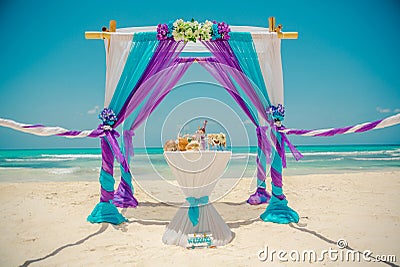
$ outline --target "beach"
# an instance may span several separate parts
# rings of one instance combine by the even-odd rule
[[[363,252],[369,250],[372,256],[383,255],[395,255],[398,265],[400,254],[400,211],[398,204],[400,200],[400,171],[382,169],[381,171],[328,174],[284,175],[284,191],[291,207],[299,213],[301,221],[297,224],[283,225],[263,222],[258,218],[267,205],[251,206],[245,203],[253,180],[248,178],[236,179],[221,179],[214,192],[232,187],[228,193],[221,198],[215,197],[214,205],[235,235],[231,243],[222,247],[191,250],[176,246],[170,246],[163,244],[161,239],[166,226],[177,210],[177,206],[157,202],[153,197],[165,191],[161,184],[155,180],[146,181],[147,187],[134,181],[135,194],[140,204],[136,209],[121,210],[130,221],[118,226],[106,224],[91,224],[85,220],[99,200],[99,184],[95,181],[0,182],[1,220],[0,266],[112,266],[298,266],[303,266],[307,263],[294,262],[288,255],[290,251],[314,250],[318,256],[325,250],[348,251],[337,248],[337,240],[344,239],[352,250]],[[326,255],[322,262],[311,262],[316,266],[389,266],[385,263],[375,262],[372,257],[368,263],[361,255],[360,262],[332,259]],[[267,247],[267,252],[283,250],[287,252],[287,261],[280,261],[275,254],[262,261],[266,253],[259,253]],[[181,196],[178,190],[170,190],[164,193],[171,196],[170,200],[179,200]]]

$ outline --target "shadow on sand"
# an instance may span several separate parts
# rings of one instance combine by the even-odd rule
[[[124,208],[121,212],[125,217],[129,219],[129,223],[138,223],[142,225],[168,225],[170,221],[174,216],[183,203],[175,202],[167,203],[147,202],[140,202],[137,209],[128,209]],[[230,228],[238,228],[244,225],[249,225],[260,220],[259,216],[263,211],[266,208],[262,206],[254,206],[250,205],[245,201],[240,202],[218,202],[212,203],[221,215]],[[234,211],[238,209],[243,209],[244,213],[238,213]],[[242,218],[243,214],[247,214],[245,218]]]
[[[332,240],[315,231],[305,228],[301,227],[297,227],[299,226],[293,223],[290,223],[289,225],[290,227],[302,232],[304,232],[312,235],[330,244],[337,245],[337,241]],[[378,261],[375,257],[371,255],[372,256],[368,256],[375,261],[375,262],[384,264],[395,267],[399,267],[400,266],[393,263],[384,261]],[[363,258],[363,252],[356,249],[354,249],[349,246],[347,246],[346,249],[359,253],[360,260],[361,259]]]
[[[77,241],[77,242],[64,245],[54,250],[54,251],[47,255],[43,257],[25,261],[22,265],[19,266],[23,267],[31,265],[30,264],[44,260],[50,257],[52,257],[56,255],[63,250],[69,247],[71,247],[79,245],[83,243],[93,237],[102,233],[108,228],[109,224],[107,223],[102,223],[102,224],[99,230]]]
[[[25,261],[21,266],[28,266],[33,263],[42,261],[48,258],[55,256],[66,248],[76,246],[82,244],[93,237],[102,233],[108,228],[110,224],[106,223],[102,223],[99,230],[75,242],[64,245],[56,249],[47,255],[42,257]],[[129,229],[127,229],[128,224],[132,223],[138,223],[144,225],[168,225],[169,221],[138,219],[131,217],[128,223],[124,223],[120,225],[111,225],[116,229],[125,232]],[[314,236],[320,239],[329,244],[336,245],[337,241],[332,240],[317,232],[313,230],[308,229],[304,227],[300,224],[290,223],[289,226],[290,227],[297,230]],[[248,219],[237,221],[231,221],[227,220],[227,223],[230,228],[238,228],[244,225],[249,225],[261,220],[258,216],[252,219]],[[145,202],[140,205],[146,207],[151,207],[153,208],[161,206],[168,207],[172,206],[169,204]],[[237,206],[244,206],[247,204],[245,202],[235,203],[231,203],[225,202],[220,205]],[[380,263],[395,267],[399,267],[400,266],[390,262],[380,261]],[[361,259],[364,253],[360,251],[347,246],[347,249],[354,251],[360,254]],[[122,209],[122,213],[126,213],[126,209]],[[374,256],[370,256],[373,260],[377,260]]]

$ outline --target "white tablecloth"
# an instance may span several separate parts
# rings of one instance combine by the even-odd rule
[[[187,197],[201,198],[210,195],[218,180],[222,175],[231,156],[231,151],[186,151],[184,152],[164,152],[164,156],[184,194]],[[213,244],[217,246],[225,245],[231,241],[233,236],[232,232],[211,203],[199,206],[199,223],[194,227],[188,215],[189,203],[186,201],[176,214],[170,223],[167,227],[162,239],[165,244],[179,245],[184,247],[188,247],[187,239],[190,234],[207,233],[211,233],[213,237]]]

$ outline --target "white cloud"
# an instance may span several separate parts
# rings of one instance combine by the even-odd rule
[[[252,125],[254,123],[249,119],[247,119],[243,121],[244,124],[248,124]]]
[[[99,106],[96,105],[94,108],[87,111],[88,114],[97,114],[95,113],[99,112]]]
[[[392,110],[388,108],[384,108],[378,107],[375,109],[380,113],[390,113],[391,111]]]
[[[400,108],[396,108],[395,110],[394,108],[394,113],[399,113],[400,112]]]

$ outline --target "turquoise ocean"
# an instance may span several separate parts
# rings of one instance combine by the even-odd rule
[[[33,150],[0,150],[0,182],[30,182],[53,181],[97,181],[101,164],[101,149],[35,149]],[[400,145],[331,145],[327,146],[296,146],[305,157],[297,163],[287,150],[287,167],[284,171],[284,175],[298,175],[332,173],[395,171],[400,171]],[[131,164],[132,173],[136,180],[162,179],[174,179],[164,158],[162,148],[137,148]],[[232,156],[223,177],[235,178],[242,177],[254,177],[256,169],[256,147],[233,147],[228,150],[232,150]],[[114,171],[118,176],[118,163]]]

